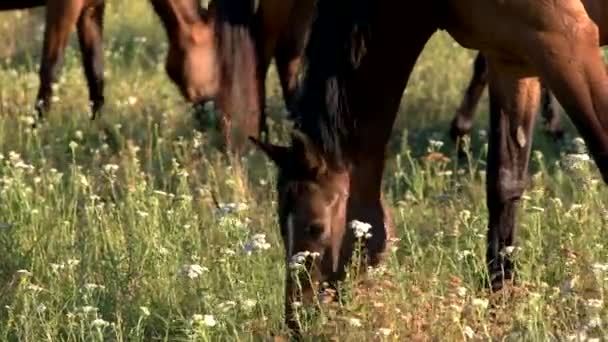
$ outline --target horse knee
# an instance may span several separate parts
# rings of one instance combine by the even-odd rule
[[[527,186],[527,177],[518,175],[513,170],[505,168],[501,168],[498,173],[498,177],[494,179],[488,179],[488,200],[489,204],[495,203],[498,204],[503,204],[520,200]]]

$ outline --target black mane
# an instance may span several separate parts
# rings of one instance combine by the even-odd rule
[[[308,45],[306,49],[306,67],[302,91],[294,115],[296,127],[309,136],[330,163],[337,167],[349,159],[348,146],[352,145],[356,118],[352,117],[348,108],[347,89],[347,81],[359,64],[365,53],[365,46],[369,33],[370,0],[319,0],[317,6],[317,15],[313,24]]]

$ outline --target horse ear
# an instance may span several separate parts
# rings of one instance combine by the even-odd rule
[[[295,157],[303,164],[302,166],[308,171],[312,172],[313,176],[317,177],[326,172],[326,163],[324,159],[316,146],[313,144],[308,136],[299,130],[294,130],[292,133],[292,147]]]
[[[282,167],[285,163],[287,159],[289,152],[289,148],[284,146],[280,146],[260,141],[253,137],[249,137],[250,140],[271,159],[277,166]]]

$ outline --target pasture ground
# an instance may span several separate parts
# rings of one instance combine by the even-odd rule
[[[38,85],[37,71],[41,37],[40,11],[0,13],[0,306],[0,341],[85,340],[135,341],[164,340],[271,340],[286,335],[283,319],[283,252],[275,213],[274,166],[254,150],[242,157],[242,168],[224,158],[212,144],[217,135],[211,127],[199,134],[190,111],[164,73],[165,35],[146,1],[110,1],[106,27],[107,106],[102,120],[92,123],[86,115],[87,94],[75,37],[65,59],[52,113],[45,124],[34,130],[30,128],[31,109]],[[348,302],[323,306],[315,317],[301,316],[309,340],[367,341],[486,340],[528,341],[605,339],[608,334],[604,297],[608,279],[607,193],[593,164],[567,155],[574,134],[571,129],[566,144],[553,143],[538,130],[532,156],[532,185],[521,205],[518,246],[515,252],[522,283],[493,296],[479,287],[485,276],[484,257],[487,219],[484,185],[487,116],[485,99],[472,138],[470,164],[456,164],[453,145],[447,141],[448,124],[468,80],[473,52],[462,49],[442,32],[430,41],[411,79],[392,140],[384,187],[400,239],[384,266],[372,272],[360,286],[346,283]],[[285,142],[288,130],[275,75],[268,81],[273,138]],[[430,151],[443,153],[453,161],[445,163],[424,160]],[[227,209],[223,213],[215,209],[213,196]]]

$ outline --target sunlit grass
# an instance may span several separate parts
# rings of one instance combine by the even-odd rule
[[[40,38],[35,15],[0,13],[0,55],[13,57],[0,62],[0,307],[0,340],[260,340],[288,334],[283,322],[284,255],[275,214],[275,167],[261,155],[249,150],[237,165],[213,147],[214,129],[197,133],[190,111],[164,73],[165,36],[145,1],[110,1],[106,29],[107,106],[100,121],[91,122],[87,115],[87,93],[75,40],[68,51],[48,120],[35,130],[31,128],[32,105],[38,87],[37,70]],[[454,162],[453,146],[447,142],[447,125],[469,77],[473,53],[457,47],[444,33],[431,40],[410,82],[396,127],[384,187],[399,237],[384,266],[371,272],[361,284],[346,283],[347,301],[322,306],[320,313],[301,316],[308,340],[337,338],[347,341],[390,340],[570,340],[605,339],[605,294],[608,268],[606,191],[593,165],[578,155],[567,155],[568,146],[557,146],[539,132],[531,166],[532,184],[521,204],[518,247],[512,251],[519,265],[520,284],[494,296],[482,289],[487,219],[484,192],[486,136],[476,128],[473,135],[472,156],[468,164]],[[283,121],[277,81],[269,79],[274,137],[284,141],[287,124]],[[487,127],[484,102],[476,127]],[[450,160],[424,158],[431,152],[445,154]]]

